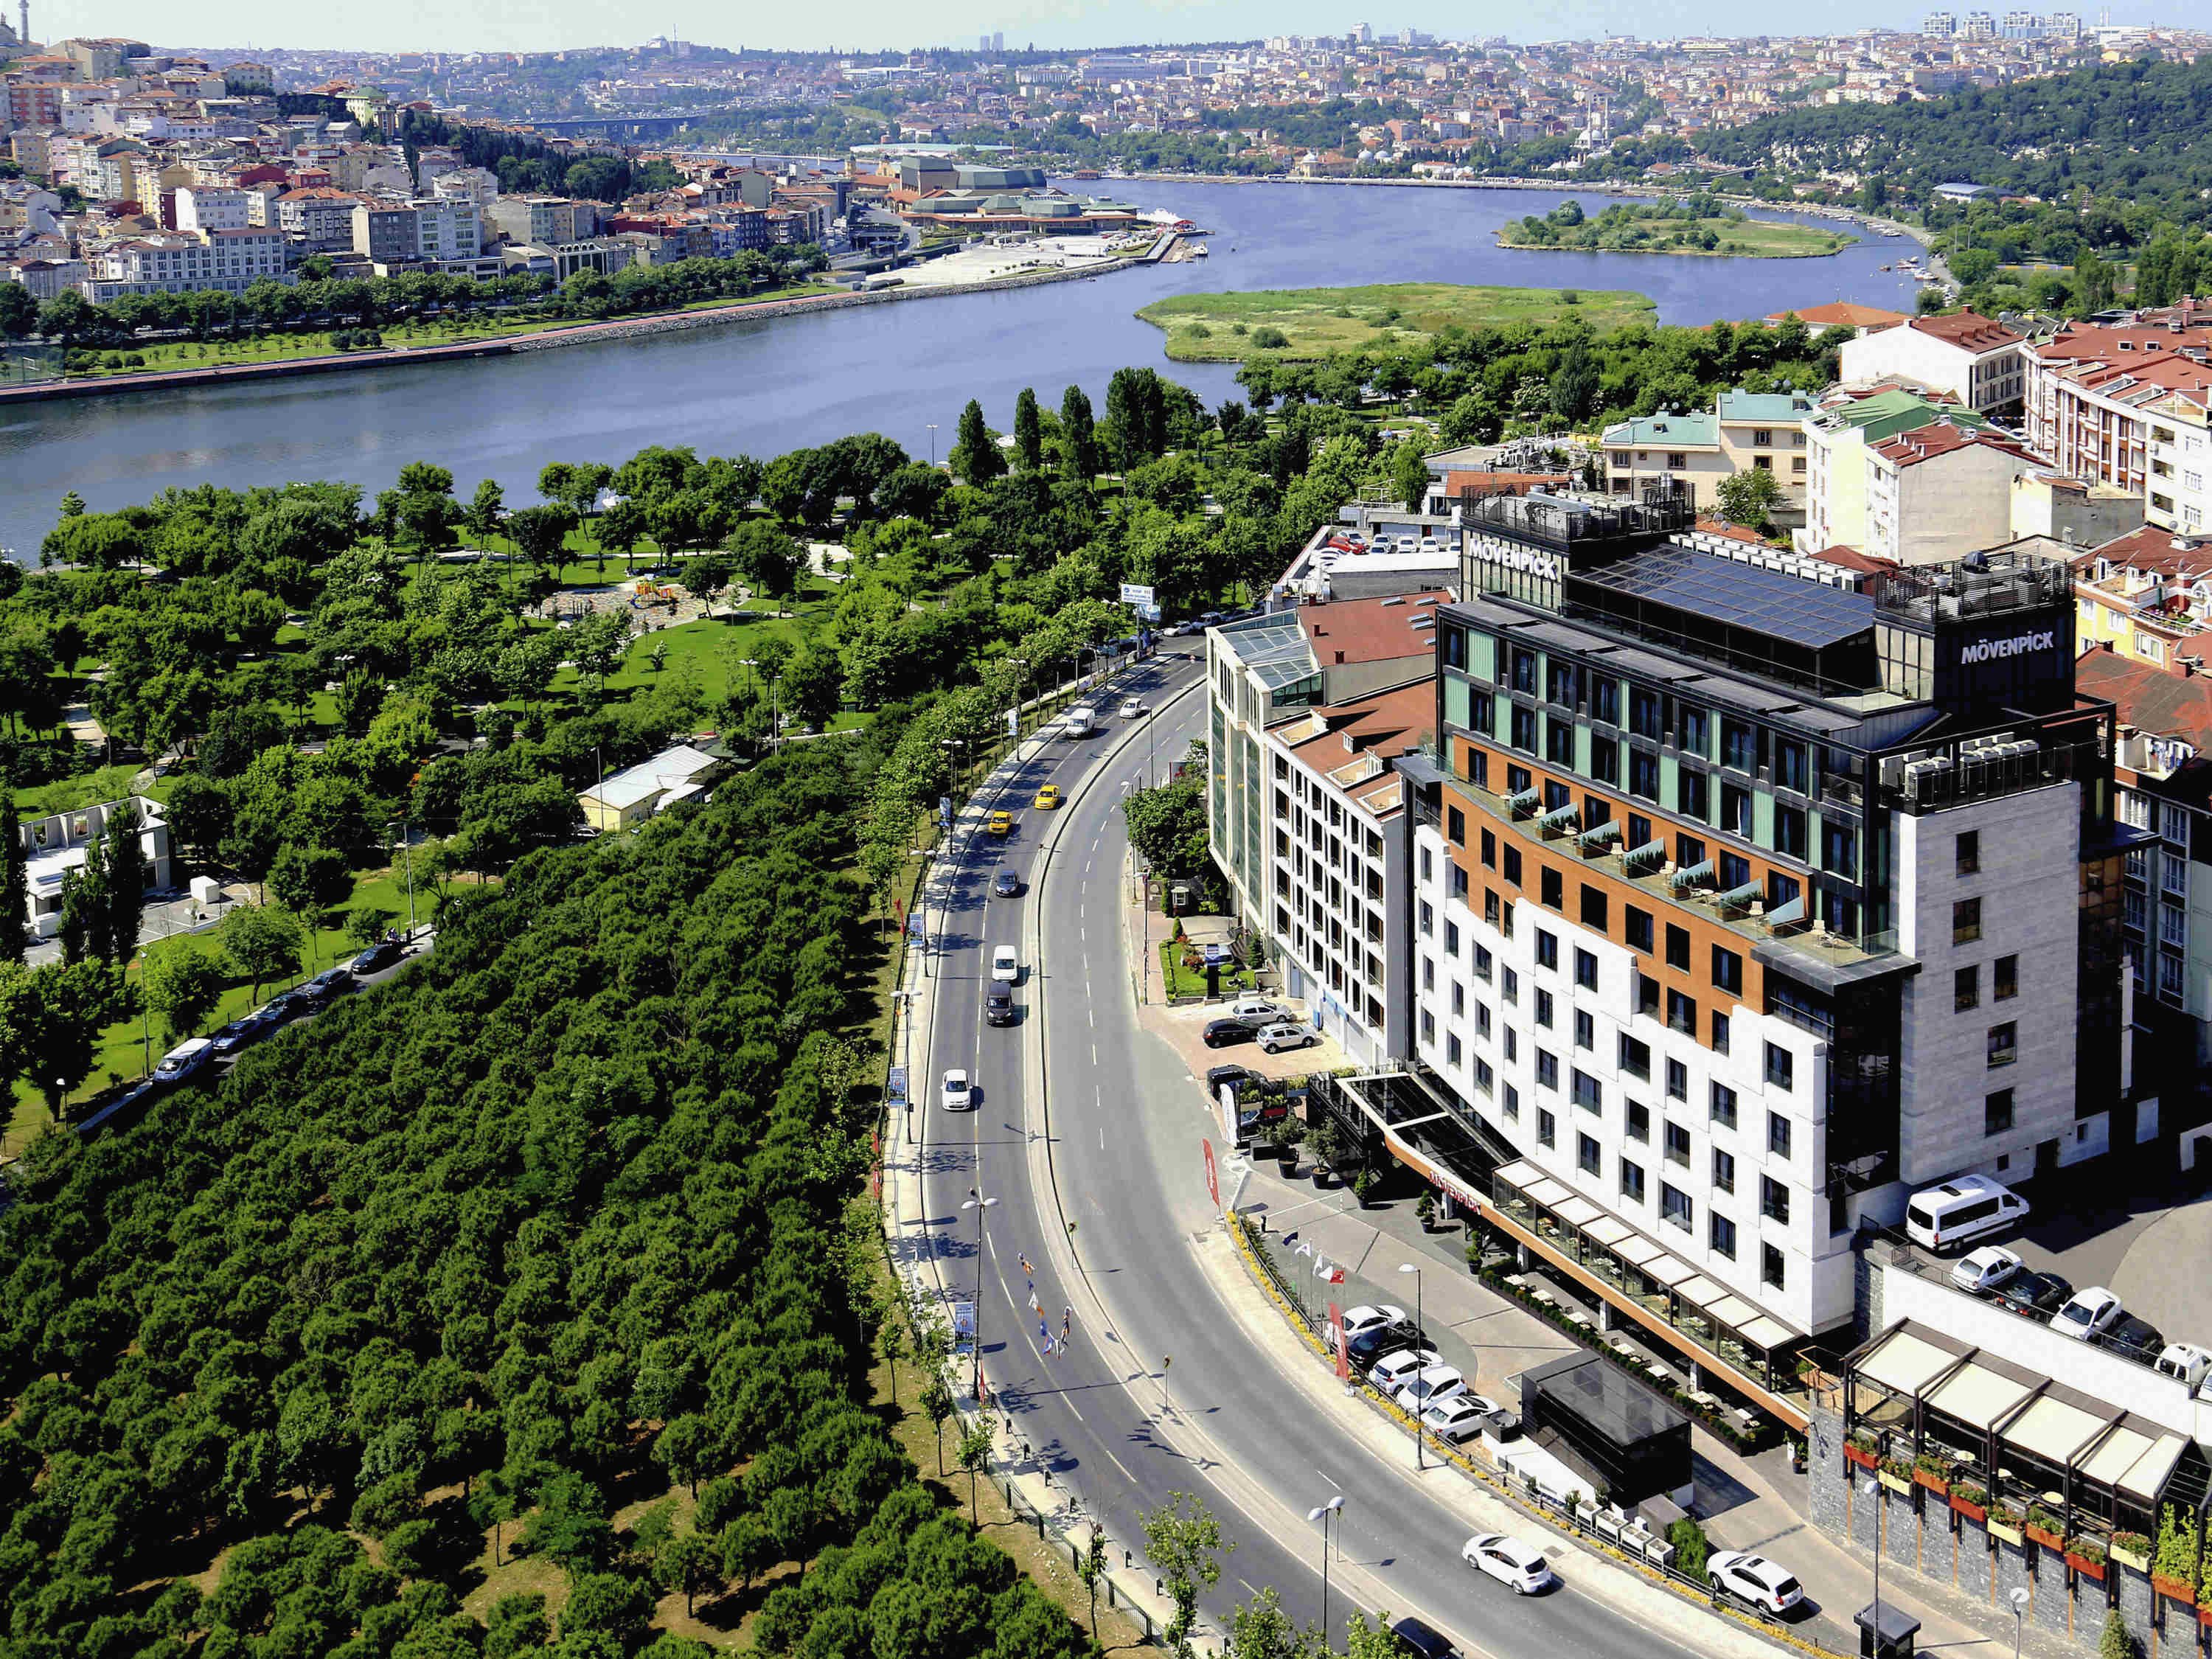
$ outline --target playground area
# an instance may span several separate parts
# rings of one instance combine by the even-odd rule
[[[600,611],[615,611],[629,616],[635,631],[641,633],[698,620],[708,614],[708,602],[679,583],[642,578],[607,586],[565,589],[550,597],[536,609],[535,614],[556,623],[573,623]]]

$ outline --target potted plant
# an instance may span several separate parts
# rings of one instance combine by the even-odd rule
[[[1308,1139],[1308,1127],[1304,1121],[1294,1115],[1287,1115],[1275,1128],[1273,1135],[1280,1173],[1285,1180],[1294,1176],[1299,1161],[1299,1146]]]
[[[1425,1186],[1415,1202],[1415,1213],[1425,1234],[1433,1231],[1437,1206],[1435,1192]]]
[[[1375,1191],[1380,1187],[1380,1179],[1372,1170],[1362,1167],[1355,1175],[1351,1184],[1356,1199],[1361,1209],[1371,1207]]]
[[[1339,1164],[1348,1160],[1349,1149],[1343,1133],[1334,1117],[1324,1116],[1312,1135],[1316,1161],[1313,1178],[1316,1188],[1325,1186],[1329,1174]]]
[[[1877,1469],[1880,1462],[1875,1437],[1869,1432],[1858,1430],[1848,1437],[1844,1448],[1844,1457],[1849,1463],[1871,1470]]]
[[[2079,1538],[2069,1540],[2064,1548],[2064,1559],[2069,1567],[2079,1574],[2101,1583],[2105,1576],[2106,1551],[2094,1541]]]
[[[2043,1547],[2053,1549],[2063,1549],[2064,1531],[2063,1523],[2048,1510],[2038,1505],[2031,1505],[2027,1513],[2025,1529],[2028,1536]]]
[[[1981,1487],[1968,1482],[1958,1482],[1951,1486],[1948,1495],[1952,1509],[1965,1517],[1978,1523],[1987,1522],[1987,1492]]]
[[[2022,1517],[2016,1510],[2001,1503],[1992,1506],[1988,1511],[1987,1524],[1990,1533],[1995,1537],[2016,1546],[2023,1545],[2024,1539]]]
[[[1908,1494],[1912,1488],[1911,1467],[1900,1458],[1890,1457],[1881,1460],[1876,1470],[1877,1480],[1884,1489],[1901,1494]]]
[[[2145,1534],[2134,1532],[2119,1532],[2112,1536],[2107,1553],[2110,1559],[2142,1573],[2148,1572],[2152,1542]]]
[[[1935,1455],[1923,1453],[1914,1459],[1912,1478],[1915,1483],[1940,1496],[1948,1495],[1950,1488],[1948,1463]]]
[[[2198,1531],[2195,1516],[2169,1506],[2163,1511],[2151,1570],[2152,1584],[2160,1595],[2195,1606],[2198,1566]]]

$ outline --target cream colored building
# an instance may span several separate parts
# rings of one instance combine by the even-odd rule
[[[1903,564],[1948,563],[2010,540],[2011,480],[2037,464],[2019,445],[1940,422],[1887,440],[1867,451],[1867,540],[1860,550]]]

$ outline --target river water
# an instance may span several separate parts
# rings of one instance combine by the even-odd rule
[[[1505,251],[1492,238],[1507,220],[1552,208],[1565,196],[1525,190],[1128,181],[1114,188],[1146,204],[1171,210],[1213,231],[1208,260],[1116,272],[1085,281],[788,317],[501,357],[0,408],[0,547],[32,557],[70,489],[99,509],[143,500],[165,486],[211,482],[237,487],[309,478],[351,479],[372,492],[391,485],[403,464],[428,459],[451,470],[465,498],[484,476],[499,479],[514,506],[535,500],[533,480],[548,460],[618,460],[654,442],[763,458],[854,431],[880,430],[918,456],[943,455],[964,401],[978,397],[994,425],[1010,426],[1015,396],[1031,385],[1049,406],[1075,381],[1101,406],[1108,377],[1124,364],[1157,364],[1212,403],[1237,395],[1231,366],[1168,364],[1160,332],[1132,314],[1153,299],[1181,292],[1413,281],[1638,289],[1655,299],[1662,322],[1742,319],[1843,299],[1911,310],[1911,280],[1877,269],[1914,245],[1872,235],[1827,258],[1769,259]]]

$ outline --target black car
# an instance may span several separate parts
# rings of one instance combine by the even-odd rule
[[[237,1054],[254,1040],[281,1024],[283,1016],[277,1012],[275,1003],[235,1019],[213,1036],[211,1041],[213,1048],[218,1055],[227,1056]]]
[[[309,1011],[309,1005],[296,989],[280,994],[266,1004],[261,1012],[269,1018],[272,1026],[279,1025]]]
[[[2097,1340],[2103,1345],[2139,1363],[2148,1364],[2154,1360],[2166,1345],[2161,1334],[2145,1322],[2132,1316],[2124,1316]]]
[[[309,1007],[319,1007],[354,988],[355,981],[349,970],[343,968],[335,968],[321,973],[296,988],[296,993]]]
[[[983,1012],[985,1024],[994,1026],[1005,1026],[1017,1023],[1018,1014],[1012,988],[1003,984],[994,984],[988,992]]]
[[[1208,1095],[1218,1099],[1219,1088],[1224,1085],[1237,1085],[1255,1075],[1249,1069],[1235,1063],[1212,1066],[1206,1073],[1205,1080]]]
[[[1449,1638],[1420,1620],[1406,1616],[1391,1626],[1391,1633],[1401,1650],[1413,1659],[1455,1659],[1455,1650]]]
[[[401,960],[404,955],[404,949],[398,941],[387,938],[374,942],[356,955],[349,964],[349,971],[356,975],[364,975],[379,971]]]
[[[1254,1041],[1258,1034],[1255,1027],[1243,1019],[1225,1018],[1210,1021],[1204,1029],[1203,1039],[1206,1047],[1214,1048],[1233,1045]]]
[[[2021,1316],[2047,1322],[2055,1312],[2072,1297],[2075,1287],[2063,1277],[2050,1273],[2023,1273],[2015,1275],[1996,1291],[1996,1303]]]
[[[1009,896],[1019,895],[1022,890],[1021,879],[1012,869],[1001,866],[995,873],[992,884],[992,890],[994,896]]]
[[[1346,1349],[1352,1369],[1363,1374],[1378,1360],[1401,1349],[1428,1349],[1434,1346],[1425,1332],[1412,1323],[1387,1322],[1372,1328],[1348,1340]]]

